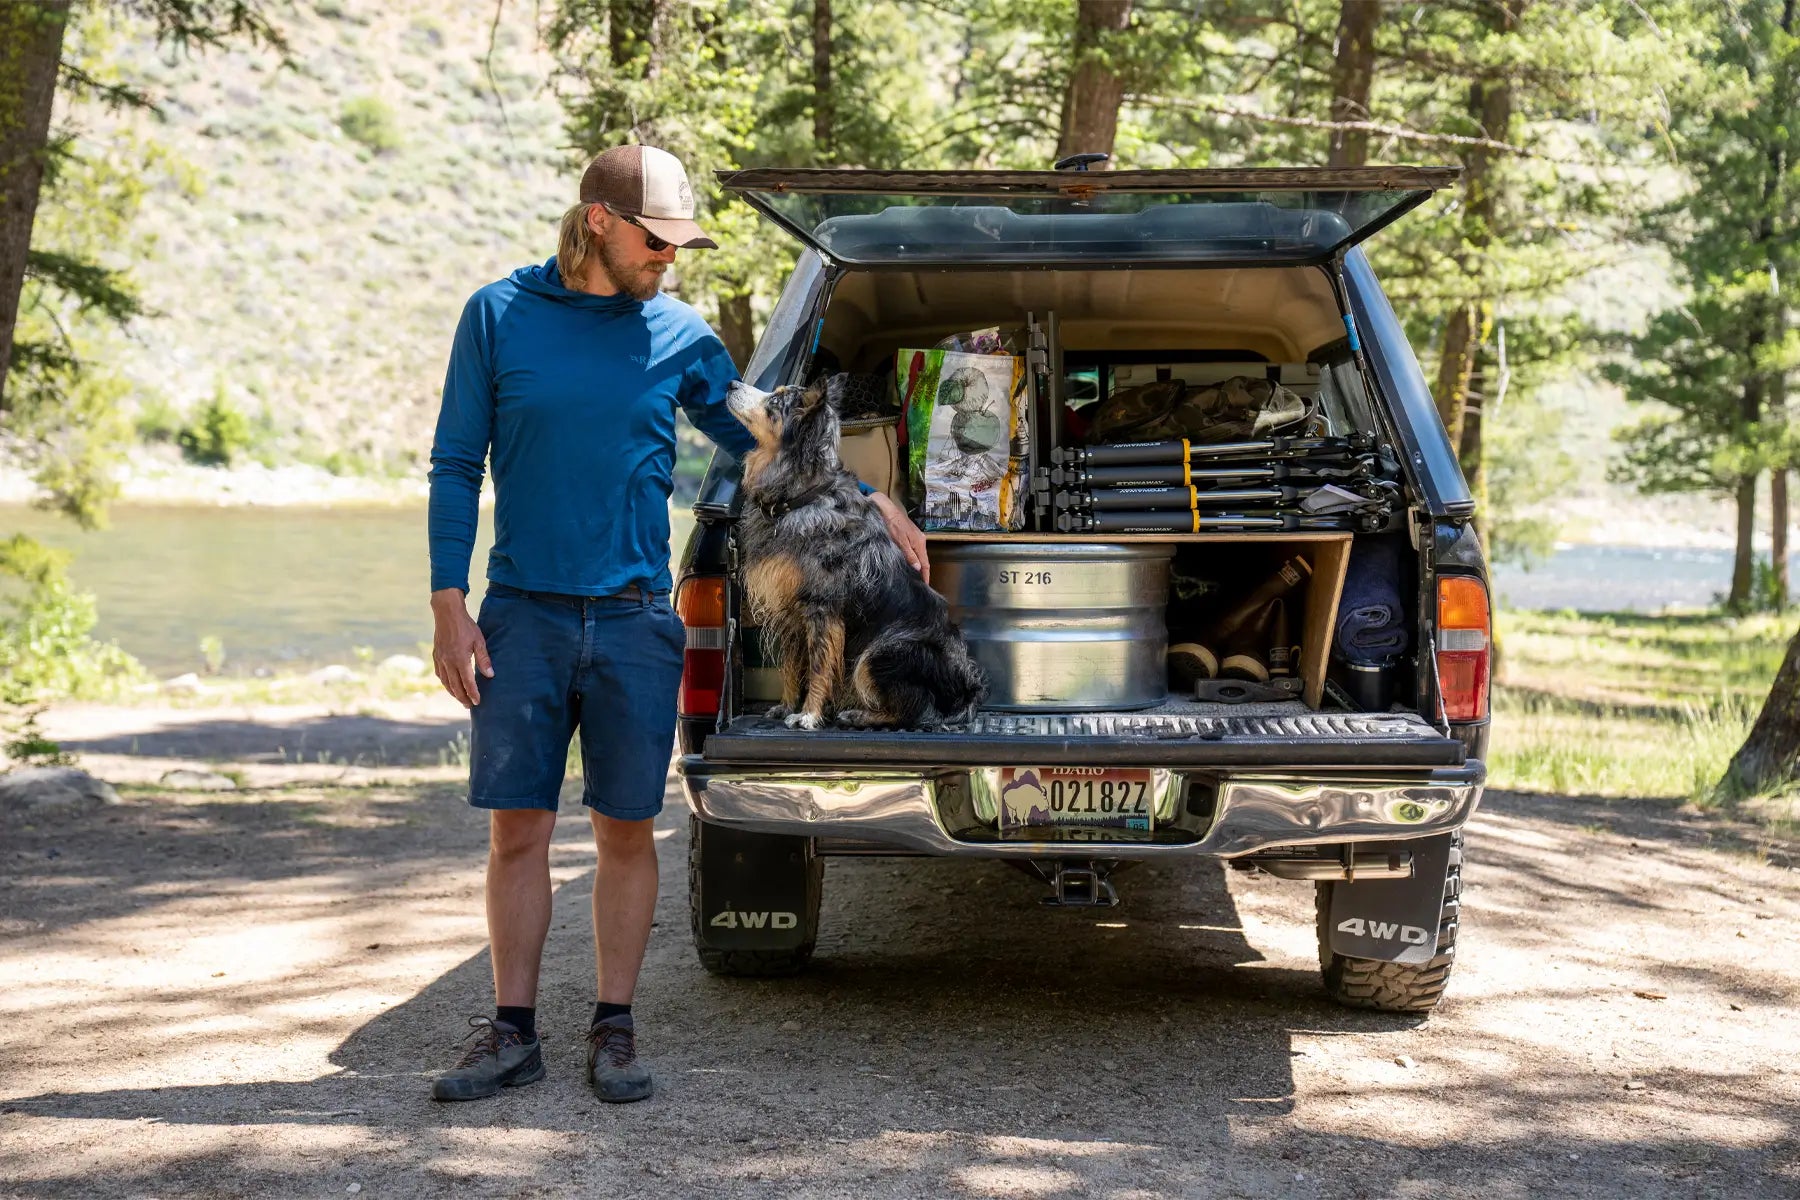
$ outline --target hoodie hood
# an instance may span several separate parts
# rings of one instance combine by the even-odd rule
[[[556,258],[553,256],[541,264],[519,268],[510,275],[511,282],[521,290],[576,307],[606,312],[627,312],[641,308],[643,303],[622,292],[607,297],[566,288],[561,281]]]

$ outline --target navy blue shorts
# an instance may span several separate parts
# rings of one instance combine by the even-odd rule
[[[470,804],[481,809],[557,809],[572,737],[579,730],[584,777],[583,804],[620,821],[649,819],[660,812],[673,747],[685,638],[684,626],[664,593],[643,593],[638,598],[553,596],[490,583],[477,618],[495,673],[493,678],[476,677],[481,702],[472,709]]]

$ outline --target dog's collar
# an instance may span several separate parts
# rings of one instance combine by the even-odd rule
[[[810,504],[831,489],[836,480],[828,479],[823,482],[808,488],[795,495],[771,502],[752,498],[752,502],[769,520],[774,521]]]

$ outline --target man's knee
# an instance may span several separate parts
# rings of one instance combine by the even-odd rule
[[[601,854],[609,856],[654,853],[654,820],[650,818],[635,820],[620,820],[590,810],[597,848]]]
[[[545,855],[554,834],[556,814],[548,811],[531,809],[496,810],[491,813],[490,826],[490,852],[492,857],[510,861]]]

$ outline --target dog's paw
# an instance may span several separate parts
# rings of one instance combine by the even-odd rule
[[[767,710],[765,714],[766,718],[772,720],[784,720],[789,717],[793,710],[782,704],[777,704]]]
[[[820,728],[824,723],[823,718],[814,714],[805,712],[795,712],[786,716],[784,722],[788,728],[802,729],[811,731]]]
[[[860,709],[850,709],[841,711],[836,715],[835,722],[839,726],[852,728],[867,727],[878,723],[872,714]]]

